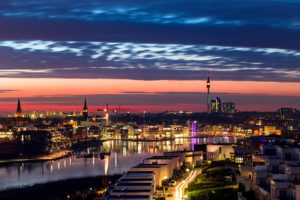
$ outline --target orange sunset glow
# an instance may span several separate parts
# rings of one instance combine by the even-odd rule
[[[19,78],[1,78],[1,84],[3,88],[6,88],[7,92],[0,94],[1,97],[23,97],[46,96],[73,95],[104,94],[120,94],[128,92],[135,93],[143,92],[148,93],[171,92],[206,92],[206,86],[204,81],[172,80],[158,80],[154,81],[114,79],[55,79],[33,78],[29,79]],[[212,92],[221,93],[259,94],[295,96],[300,96],[300,83],[284,82],[268,82],[246,81],[213,81],[212,86]]]
[[[47,78],[1,78],[1,85],[7,90],[0,93],[0,97],[4,98],[1,107],[4,112],[10,112],[15,110],[16,98],[25,98],[22,102],[26,111],[39,110],[43,111],[52,110],[56,111],[60,110],[65,111],[80,111],[82,102],[80,101],[72,102],[70,99],[66,101],[64,98],[75,96],[82,98],[89,95],[117,95],[114,99],[119,99],[118,95],[149,95],[155,98],[161,93],[169,93],[170,96],[173,93],[185,94],[186,93],[206,93],[206,86],[204,80],[153,80],[149,81],[145,80],[113,79],[69,79]],[[245,81],[211,81],[211,92],[214,97],[221,93],[227,94],[248,95],[264,95],[272,97],[273,95],[296,96],[300,96],[300,83],[290,82],[267,82]],[[182,97],[183,100],[193,99],[193,103],[179,102],[170,104],[167,99],[153,105],[147,105],[149,102],[143,100],[136,106],[126,99],[111,103],[112,108],[117,106],[118,104],[122,104],[125,110],[134,112],[175,110],[201,111],[205,110],[205,103],[201,97],[196,95]],[[239,108],[246,110],[260,109],[261,110],[271,110],[276,109],[277,104],[270,103],[261,105],[257,103],[253,105],[240,105]],[[99,101],[93,97],[88,97],[89,101],[95,102],[90,107],[90,111],[95,111],[104,105],[106,100]],[[40,102],[32,101],[36,98],[62,98],[62,100],[49,100]],[[64,103],[68,105],[60,105]]]

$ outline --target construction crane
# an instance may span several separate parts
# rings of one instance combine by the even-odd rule
[[[105,125],[108,126],[110,125],[109,120],[109,106],[107,103],[104,109],[97,109],[97,111],[104,112]]]
[[[109,103],[108,105],[107,103],[104,109],[97,109],[97,111],[104,112],[104,116],[105,114],[104,118],[106,122],[105,123],[106,126],[109,126],[110,124],[110,113],[114,113],[115,114],[116,122],[117,124],[118,122],[118,114],[124,109],[121,109],[121,104],[119,104],[117,108],[113,109],[109,107]],[[129,109],[125,110],[128,111],[128,110]]]

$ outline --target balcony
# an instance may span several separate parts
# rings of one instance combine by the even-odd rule
[[[289,175],[291,175],[300,174],[300,165],[299,163],[297,164],[284,165],[285,173]]]
[[[275,174],[274,176],[273,174],[273,179],[271,181],[271,195],[272,199],[277,199],[275,198],[283,199],[287,199],[288,190],[290,186],[290,181],[289,183],[288,175],[284,174]]]

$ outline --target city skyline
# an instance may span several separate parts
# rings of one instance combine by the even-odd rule
[[[137,1],[116,1],[104,2],[92,1],[88,3],[81,1],[73,2],[66,0],[52,2],[32,0],[25,3],[21,1],[6,1],[1,3],[0,20],[1,31],[0,36],[0,103],[2,113],[15,112],[17,97],[21,98],[24,111],[43,110],[81,111],[83,100],[86,96],[92,111],[107,104],[123,106],[135,112],[154,112],[170,110],[185,110],[197,112],[207,111],[206,83],[207,71],[211,73],[211,98],[219,96],[226,101],[235,102],[239,111],[273,111],[280,107],[294,107],[300,109],[300,78],[299,63],[300,59],[299,16],[300,3],[296,1],[258,1],[247,2],[231,0],[225,4],[220,1],[198,1],[188,0],[183,6],[180,1],[156,0],[148,3]],[[270,12],[265,12],[265,8],[272,8]]]
[[[82,112],[82,101],[85,105],[88,98],[89,104],[89,111],[96,112],[105,107],[107,103],[104,102],[110,102],[109,106],[113,109],[118,109],[122,105],[122,112],[150,112],[173,111],[179,110],[184,111],[201,112],[210,112],[207,108],[208,105],[210,109],[210,100],[221,97],[221,101],[232,102],[236,103],[241,101],[250,103],[254,100],[250,94],[243,91],[239,93],[225,93],[217,92],[213,94],[209,93],[209,99],[206,92],[162,92],[155,92],[151,91],[129,91],[121,92],[118,94],[112,94],[108,93],[103,95],[95,94],[88,94],[84,96],[80,95],[58,96],[45,96],[23,97],[22,100],[25,100],[25,112],[36,111],[67,111]],[[190,104],[181,104],[178,110],[178,105],[167,105],[167,104],[158,106],[154,105],[143,105],[143,102],[149,100],[154,101],[154,104],[160,101],[172,101],[172,99],[176,99],[184,95]],[[251,107],[239,111],[275,111],[279,108],[284,107],[290,107],[297,108],[298,99],[293,96],[288,96],[295,98],[294,100],[295,104],[290,104],[287,106],[276,107],[276,104],[268,104],[269,108],[262,104],[260,107]],[[17,100],[17,105],[16,102],[9,103],[9,106],[5,105],[2,110],[6,113],[14,113],[16,105],[19,107],[20,96],[16,99],[14,97],[5,99],[13,101]],[[134,97],[133,105],[125,105],[118,103],[123,101],[118,99],[121,97],[125,100],[131,101],[132,97]],[[273,103],[278,103],[282,105],[287,105],[283,103],[287,99],[282,98],[273,100]],[[257,96],[261,98],[269,98],[263,93],[259,93],[261,90],[257,90]],[[204,104],[198,103],[199,95],[201,99],[206,98]],[[64,105],[69,98],[69,104],[73,102],[79,103],[75,105]],[[160,95],[160,99],[151,98],[152,95]],[[233,83],[227,82],[222,82],[222,85],[230,85]],[[280,91],[280,84],[282,87],[282,83],[278,83],[277,91]],[[205,86],[207,91],[207,82],[210,78],[205,81]],[[56,104],[50,104],[47,102],[53,102],[53,99]],[[271,91],[268,95],[275,96]],[[294,92],[298,90],[284,91],[287,92]],[[236,108],[242,108],[238,104]],[[245,86],[249,83],[246,82],[244,86]],[[112,101],[109,99],[117,99]],[[198,106],[198,110],[194,108]],[[29,101],[33,104],[28,104]],[[191,98],[193,96],[196,98]]]

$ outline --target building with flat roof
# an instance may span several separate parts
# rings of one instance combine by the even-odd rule
[[[178,169],[180,166],[179,157],[177,156],[155,156],[148,158],[143,161],[144,164],[167,164],[169,167],[171,172],[172,171],[175,169]]]
[[[128,195],[125,193],[117,195],[110,195],[108,199],[111,200],[151,200],[152,198],[152,196],[151,195],[137,194],[131,194],[129,195],[128,193]]]
[[[153,172],[145,171],[130,171],[121,177],[109,191],[109,195],[107,195],[106,199],[111,200],[116,200],[120,199],[124,200],[149,200],[153,199],[153,194],[155,189],[154,180],[154,176]]]
[[[172,177],[173,173],[173,170],[169,168],[169,165],[167,164],[140,164],[136,166],[131,168],[129,171],[148,171],[153,172],[154,176],[154,182],[156,186],[161,186],[163,181],[168,179]]]
[[[195,166],[199,164],[203,161],[203,151],[173,151],[171,152],[164,152],[164,156],[176,156],[178,157],[179,165],[180,166],[184,164],[188,166]]]
[[[244,187],[255,192],[257,196],[261,199],[265,198],[273,200],[280,199],[300,199],[300,150],[299,146],[291,145],[263,145],[260,152],[252,155],[252,164],[247,167],[247,173],[244,173],[244,168],[241,168],[241,179],[238,183],[246,185],[245,183],[250,182],[250,188]],[[248,170],[252,168],[252,174]]]

